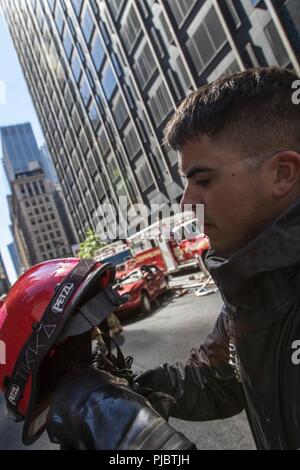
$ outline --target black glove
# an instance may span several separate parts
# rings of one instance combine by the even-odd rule
[[[138,384],[142,388],[150,389],[154,392],[165,392],[166,387],[168,384],[168,376],[165,370],[163,365],[159,365],[161,366],[139,373],[135,374],[134,378],[134,382]],[[169,390],[166,392],[169,393]]]
[[[177,407],[177,402],[173,395],[172,385],[171,385],[168,374],[163,365],[135,375],[133,379],[137,392],[144,396],[149,400],[157,412],[167,420],[172,415],[172,411]]]
[[[47,419],[47,431],[51,441],[60,444],[65,448],[100,450],[184,450],[195,449],[194,445],[183,435],[174,429],[155,411],[147,400],[130,389],[126,380],[115,377],[106,372],[85,366],[84,368],[78,368],[64,378],[59,384],[54,393]]]

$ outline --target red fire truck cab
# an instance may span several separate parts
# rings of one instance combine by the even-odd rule
[[[128,238],[127,243],[133,255],[135,261],[135,265],[138,266],[145,264],[154,264],[169,273],[175,273],[180,270],[189,268],[198,265],[198,257],[203,255],[203,252],[208,250],[210,247],[208,238],[198,229],[196,219],[190,216],[186,220],[177,222],[172,219],[164,219],[153,224]]]

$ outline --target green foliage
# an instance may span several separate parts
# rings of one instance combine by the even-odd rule
[[[84,241],[80,244],[80,247],[78,255],[81,258],[93,258],[95,255],[96,251],[106,245],[106,244],[102,242],[100,238],[92,229],[88,229],[86,232],[86,237]]]

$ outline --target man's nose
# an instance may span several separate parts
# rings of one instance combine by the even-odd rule
[[[180,202],[180,206],[183,211],[185,205],[190,205],[194,206],[197,203],[192,196],[188,183],[187,186],[186,186]]]

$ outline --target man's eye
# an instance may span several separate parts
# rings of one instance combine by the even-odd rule
[[[210,178],[206,178],[208,179],[197,180],[194,182],[198,185],[204,186],[204,187],[209,185],[210,181]]]

